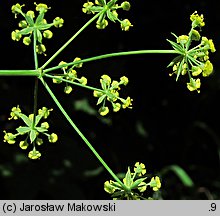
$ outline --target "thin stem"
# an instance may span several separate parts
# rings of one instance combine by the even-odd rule
[[[82,133],[75,124],[64,109],[54,94],[50,88],[47,84],[42,77],[40,78],[39,78],[46,89],[58,107],[67,120],[73,128],[78,134],[90,149],[97,158],[106,169],[117,182],[126,190],[128,190],[128,189],[114,173],[109,167],[98,153],[94,148],[92,145]]]
[[[48,59],[41,68],[43,69],[54,59],[70,44],[83,30],[87,27],[96,19],[97,19],[102,12],[103,11],[101,11],[92,18],[84,25],[83,26],[83,27],[74,34],[61,48],[53,55],[52,56],[49,60]]]
[[[49,68],[44,70],[44,73],[50,72],[51,71],[56,70],[60,68],[77,64],[93,61],[108,58],[112,57],[125,56],[130,55],[147,54],[181,54],[178,51],[174,50],[136,50],[138,51],[133,51],[119,52],[111,53],[97,56],[84,59],[77,61],[72,62]]]
[[[40,71],[36,70],[0,70],[0,76],[38,76],[40,75]]]
[[[34,93],[34,112],[32,128],[34,128],[36,115],[37,115],[37,111],[38,95],[38,77],[35,77]],[[37,33],[35,28],[34,30],[34,40],[33,44],[34,56],[35,70],[39,69],[38,68],[38,58],[36,49],[37,43],[36,45],[37,41]]]
[[[104,90],[93,87],[92,86],[84,85],[83,84],[72,81],[67,80],[62,78],[56,77],[56,75],[52,75],[46,74],[43,76],[50,78],[55,79],[68,83],[79,86],[85,88],[95,91],[97,91],[101,92],[105,94],[105,91]]]

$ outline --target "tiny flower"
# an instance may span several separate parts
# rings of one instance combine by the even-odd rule
[[[51,136],[50,134],[48,138],[49,142],[54,143],[58,140],[58,136],[54,133],[51,134]]]
[[[104,184],[104,189],[107,193],[112,194],[115,192],[115,187],[111,184],[112,182],[112,180],[108,181],[107,180]]]
[[[104,94],[102,92],[95,90],[94,89],[93,96],[96,97],[100,97]]]
[[[204,18],[203,14],[199,15],[198,16],[197,11],[195,11],[190,17],[191,22],[192,20],[192,25],[193,27],[197,27],[197,26],[201,27],[205,26]]]
[[[46,119],[49,115],[52,110],[53,112],[53,109],[49,109],[45,107],[42,107],[42,109],[39,109],[38,112],[39,115],[43,115],[43,118]]]
[[[131,6],[129,2],[126,1],[122,3],[121,6],[123,10],[128,11],[129,11]]]
[[[110,85],[111,81],[111,79],[107,74],[106,76],[105,74],[101,76],[100,82],[102,85],[102,82],[104,82],[108,85]]]
[[[17,14],[22,13],[22,7],[25,5],[21,5],[18,3],[16,4],[11,7],[12,13],[16,14],[15,15],[15,19],[17,16]]]
[[[126,108],[132,108],[132,101],[134,100],[129,97],[128,96],[126,100],[123,99],[122,101],[123,103],[122,107],[125,109]]]
[[[35,141],[38,146],[39,144],[39,146],[43,144],[43,140],[40,138],[36,138],[36,141]]]
[[[127,77],[125,76],[124,76],[120,78],[120,83],[126,86],[127,85],[129,81]]]
[[[13,107],[11,110],[10,116],[12,117],[8,118],[10,121],[12,119],[17,120],[19,117],[18,113],[21,113],[21,109],[19,108],[19,104],[17,107]]]
[[[82,85],[86,85],[87,83],[87,77],[86,79],[83,75],[79,80],[79,81]]]
[[[121,29],[124,31],[128,31],[130,28],[131,27],[133,26],[128,19],[123,19],[125,20],[121,21]]]
[[[52,78],[53,83],[58,84],[59,84],[63,81],[58,78],[62,78],[62,76],[54,76],[53,80]]]
[[[63,61],[62,61],[58,64],[59,66],[62,65],[67,64],[67,62]],[[68,68],[68,66],[67,66],[61,68],[64,70]]]
[[[108,25],[108,21],[105,19],[104,18],[101,22],[97,21],[96,26],[98,29],[105,29]]]
[[[147,188],[147,184],[144,182],[142,182],[138,185],[138,189],[140,192],[144,192]]]
[[[160,179],[157,175],[155,178],[153,176],[150,182],[150,187],[154,188],[153,189],[153,191],[157,191],[161,188],[161,184]]]
[[[27,11],[26,15],[32,18],[32,19],[35,18],[35,14],[34,11],[30,10],[28,11]]]
[[[112,103],[113,107],[113,111],[116,112],[118,112],[120,110],[121,106],[121,104],[119,103]]]
[[[211,52],[215,52],[216,50],[214,45],[213,40],[210,39],[209,42],[209,44]]]
[[[205,77],[209,76],[213,71],[213,65],[212,64],[209,60],[205,62],[203,70],[202,75]]]
[[[200,67],[196,66],[192,66],[192,74],[193,76],[197,76],[202,73],[202,69]]]
[[[188,42],[189,36],[185,35],[182,35],[177,38],[177,43],[179,43],[183,45],[184,45]]]
[[[50,30],[46,30],[43,32],[43,36],[48,39],[51,39],[53,35],[53,34]]]
[[[26,21],[27,20],[21,20],[18,24],[19,27],[22,28],[26,28],[28,25]]]
[[[109,108],[107,107],[101,107],[99,110],[100,115],[104,116],[108,114],[109,112]]]
[[[42,123],[41,124],[41,128],[48,129],[49,127],[49,123],[48,122],[44,122]]]
[[[73,65],[77,68],[81,68],[83,64],[84,63],[80,63]],[[81,60],[81,58],[77,57],[76,57],[73,62],[76,62]]]
[[[20,141],[19,145],[21,149],[26,150],[29,145],[27,141],[26,140],[24,141]]]
[[[6,131],[2,131],[5,133],[4,140],[4,142],[7,142],[9,144],[14,144],[15,142],[15,140],[14,140],[16,137],[17,136],[11,133],[6,133]]]
[[[88,2],[83,4],[83,9],[81,10],[85,13],[89,14],[93,13],[95,13],[91,11],[91,8],[94,4],[92,2]]]
[[[139,176],[144,175],[146,172],[145,165],[142,163],[137,162],[135,163],[134,172]]]
[[[196,79],[191,78],[189,83],[187,83],[187,88],[191,91],[197,90],[198,94],[200,92],[199,88],[201,87],[201,83],[199,78],[195,80]]]
[[[199,32],[197,30],[193,29],[192,32],[192,40],[197,41],[199,41],[201,37]]]
[[[56,17],[53,21],[54,26],[58,28],[62,27],[64,22],[64,20],[62,18],[58,17]]]
[[[12,40],[17,41],[19,41],[20,40],[22,36],[19,32],[19,30],[16,30],[12,32],[11,35]]]
[[[67,94],[70,94],[72,91],[72,87],[71,86],[67,86],[64,88],[64,92]]]
[[[37,45],[36,46],[36,51],[38,54],[42,54],[45,53],[46,49],[45,45],[41,44]]]
[[[31,42],[31,38],[29,37],[24,37],[23,39],[23,43],[28,46],[28,44],[29,46]]]
[[[50,9],[47,5],[42,3],[38,4],[35,3],[36,7],[36,11],[39,11],[41,13],[46,13],[48,9]]]
[[[41,157],[41,153],[40,152],[35,150],[34,148],[33,150],[29,152],[28,156],[29,158],[34,160],[40,158]]]

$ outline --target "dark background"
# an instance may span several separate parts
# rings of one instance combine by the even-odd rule
[[[204,14],[206,24],[201,34],[214,40],[217,52],[211,55],[211,61],[214,65],[214,71],[213,75],[202,80],[201,93],[188,92],[184,78],[175,83],[175,78],[169,76],[170,69],[165,68],[172,59],[173,55],[155,54],[113,58],[87,63],[77,72],[81,75],[87,77],[90,85],[99,87],[99,79],[102,74],[108,74],[114,79],[119,80],[121,76],[126,75],[131,83],[121,91],[123,96],[131,96],[134,100],[132,110],[123,110],[117,113],[110,112],[107,118],[102,118],[93,110],[99,110],[91,91],[75,87],[71,95],[64,95],[62,85],[57,86],[48,81],[60,101],[73,120],[115,173],[126,172],[127,166],[133,166],[136,161],[142,162],[146,165],[147,173],[160,175],[162,179],[162,189],[158,197],[164,199],[220,199],[220,107],[219,103],[220,83],[219,69],[220,21],[218,1],[148,1],[141,1],[130,1],[132,6],[129,12],[119,11],[119,19],[128,18],[134,26],[129,32],[121,32],[119,23],[110,23],[106,30],[97,30],[94,23],[90,26],[59,56],[50,65],[55,66],[62,60],[68,62],[72,61],[75,57],[85,58],[112,52],[147,49],[171,49],[166,39],[174,39],[170,32],[180,35],[189,33],[191,23],[189,17],[195,10]],[[32,161],[27,158],[28,151],[24,151],[19,148],[18,143],[11,146],[3,142],[3,132],[0,144],[0,199],[110,199],[109,195],[103,190],[103,183],[112,177],[103,169],[98,161],[66,121],[41,84],[39,90],[39,107],[46,106],[54,109],[49,119],[50,131],[59,134],[59,140],[56,144],[46,143],[39,149],[43,155],[40,160]],[[34,69],[34,64],[31,47],[24,46],[21,41],[15,42],[11,40],[11,32],[16,29],[21,17],[16,20],[11,12],[11,6],[16,3],[25,4],[24,10],[36,8],[33,4],[28,1],[0,0],[0,30],[1,64],[0,69]],[[81,12],[82,6],[85,1],[43,1],[51,7],[46,16],[47,21],[51,22],[56,16],[62,17],[65,21],[63,28],[59,29],[52,28],[54,35],[51,40],[46,41],[47,57],[39,56],[40,66],[83,25],[92,17]],[[19,104],[25,113],[33,113],[33,99],[34,79],[23,77],[0,77],[0,84],[0,129],[12,132],[18,126],[16,122],[7,120],[11,108]],[[177,165],[183,168],[194,182],[194,186],[188,188],[175,173],[170,171],[165,175],[163,171],[171,165]],[[90,108],[85,110],[85,104],[89,104]]]

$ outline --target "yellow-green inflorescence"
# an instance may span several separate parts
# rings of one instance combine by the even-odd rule
[[[26,137],[25,138],[25,139],[20,141],[19,143],[19,147],[24,150],[25,150],[30,146],[32,146],[32,150],[29,152],[28,157],[31,159],[37,159],[41,157],[41,153],[35,149],[39,146],[43,144],[43,140],[41,135],[42,135],[46,136],[48,141],[52,143],[54,143],[58,140],[58,136],[54,133],[48,134],[49,123],[45,121],[44,121],[40,123],[41,120],[46,119],[47,119],[50,114],[52,110],[45,107],[42,107],[42,108],[38,110],[38,116],[37,114],[34,118],[34,114],[30,114],[29,116],[23,114],[19,106],[16,107],[13,107],[11,111],[9,120],[16,120],[21,119],[25,124],[25,126],[20,126],[16,128],[17,133],[12,134],[14,133],[7,132],[4,130],[3,132],[5,133],[4,138],[4,142],[6,142],[9,144],[15,144],[16,142],[17,137],[21,135]]]
[[[76,83],[78,83],[84,86],[87,85],[87,78],[83,76],[79,77],[76,70],[82,67],[82,63],[78,63],[80,64],[75,64],[69,68],[67,67],[69,66],[65,66],[61,68],[63,73],[54,75],[53,82],[54,83],[59,84],[63,82],[61,79],[68,81],[65,84],[64,91],[66,94],[70,94],[71,93],[73,89],[72,90],[71,82]],[[58,64],[61,65],[61,66],[67,64],[66,62],[62,61]],[[79,61],[82,60],[78,57],[76,57],[73,62]]]
[[[54,27],[59,28],[63,26],[64,21],[62,18],[58,17],[55,18],[52,23],[47,23],[47,21],[44,17],[46,12],[51,8],[47,6],[48,5],[42,3],[38,4],[35,3],[36,7],[35,9],[38,14],[39,15],[35,16],[35,12],[31,10],[27,11],[28,12],[23,12],[22,7],[23,9],[24,5],[20,5],[18,2],[17,4],[13,5],[11,9],[14,14],[16,19],[19,14],[25,18],[18,23],[19,31],[18,29],[14,30],[11,34],[12,39],[15,41],[19,41],[22,37],[23,35],[23,43],[27,46],[31,44],[33,34],[36,34],[37,43],[36,46],[36,52],[39,54],[45,54],[46,50],[45,46],[42,42],[43,38],[49,39],[52,38],[53,34],[51,30],[49,30],[53,25]]]
[[[88,2],[83,4],[83,8],[82,11],[87,14],[91,14],[100,13],[100,15],[96,23],[96,27],[99,29],[104,29],[108,26],[108,22],[107,17],[110,21],[115,22],[119,22],[122,30],[124,31],[128,31],[133,25],[131,23],[128,19],[120,20],[118,17],[117,9],[122,9],[126,11],[129,11],[131,6],[129,2],[127,1],[122,2],[119,6],[119,4],[117,4],[118,0],[111,0],[107,2],[106,0],[95,0],[95,2],[88,1]]]
[[[190,16],[191,23],[192,21],[191,29],[188,35],[182,35],[178,37],[174,34],[173,34],[176,38],[176,42],[168,40],[172,46],[180,55],[173,59],[171,63],[167,66],[173,68],[173,73],[169,74],[171,75],[176,74],[176,79],[177,81],[180,75],[188,75],[189,81],[187,85],[188,90],[200,92],[201,82],[200,76],[206,77],[213,73],[213,66],[209,59],[209,54],[216,51],[214,44],[212,40],[200,35],[201,28],[206,25],[205,24],[203,15],[199,15],[196,11]],[[194,46],[191,49],[192,44]]]
[[[120,183],[111,180],[104,183],[104,190],[108,193],[112,195],[113,199],[124,199],[133,200],[148,199],[151,197],[145,198],[144,192],[146,192],[147,187],[151,187],[153,191],[158,191],[161,187],[161,182],[159,177],[158,176],[152,177],[148,183],[145,182],[148,178],[146,174],[146,172],[145,165],[142,163],[136,162],[133,169],[134,172],[131,172],[130,168],[128,166],[128,170],[123,179],[124,188]]]
[[[120,91],[122,85],[126,86],[127,85],[129,80],[128,79],[126,76],[122,76],[120,79],[120,81],[112,80],[109,75],[104,74],[103,76],[102,74],[100,81],[102,89],[101,91],[95,90],[93,93],[94,97],[96,97],[98,98],[97,105],[102,104],[101,108],[99,110],[100,115],[104,116],[109,113],[109,108],[106,104],[106,103],[108,100],[111,104],[114,112],[118,112],[121,108],[125,109],[126,108],[132,108],[132,104],[133,98],[132,100],[129,96],[125,99],[121,98],[119,95],[119,89]]]

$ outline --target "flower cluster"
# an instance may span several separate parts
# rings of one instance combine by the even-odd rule
[[[14,134],[3,131],[5,133],[4,138],[4,142],[6,142],[9,144],[15,144],[16,140],[15,139],[20,135],[25,135],[26,137],[25,139],[20,141],[19,145],[21,149],[25,150],[30,146],[28,145],[32,145],[33,149],[29,152],[28,157],[31,159],[36,159],[40,158],[41,154],[40,152],[36,150],[36,146],[38,145],[39,146],[43,144],[43,140],[40,135],[41,134],[45,135],[47,138],[49,142],[54,143],[58,140],[58,136],[54,133],[48,134],[49,123],[45,121],[40,124],[39,122],[43,119],[47,119],[50,114],[52,110],[45,107],[42,107],[44,108],[38,110],[38,115],[34,116],[34,114],[29,114],[31,115],[27,116],[23,114],[19,106],[15,107],[13,107],[11,111],[9,120],[15,119],[14,120],[22,119],[25,124],[25,126],[20,126],[16,129],[17,133]]]
[[[100,115],[104,116],[109,113],[109,109],[107,105],[106,107],[106,100],[107,100],[112,104],[113,110],[114,112],[118,112],[121,108],[122,107],[123,109],[128,108],[132,108],[132,104],[133,98],[132,100],[129,96],[125,99],[119,97],[119,90],[121,89],[120,86],[122,85],[126,86],[128,83],[128,78],[125,76],[121,77],[120,80],[120,81],[113,80],[112,82],[111,78],[107,75],[102,75],[100,81],[102,89],[103,90],[94,90],[93,95],[95,96],[93,97],[98,97],[97,105],[101,104],[102,102],[102,106],[99,110]]]
[[[212,52],[212,53],[216,51],[214,44],[212,40],[200,35],[199,31],[195,28],[202,28],[205,24],[203,15],[198,15],[196,11],[189,17],[192,22],[192,26],[190,31],[188,35],[182,35],[178,37],[174,34],[173,34],[176,38],[176,42],[168,40],[172,46],[180,55],[173,59],[171,63],[167,67],[173,67],[173,73],[171,74],[176,74],[176,81],[180,77],[178,76],[188,74],[189,80],[187,84],[187,88],[191,91],[197,90],[198,94],[200,92],[201,82],[200,78],[197,78],[201,75],[205,77],[209,76],[213,71],[213,66],[209,59],[209,53]],[[197,42],[197,45],[190,49],[190,45],[194,42]]]
[[[134,172],[133,173],[131,172],[129,166],[127,172],[124,178],[123,179],[123,186],[117,182],[115,182],[111,180],[104,183],[104,189],[107,193],[112,194],[113,199],[125,199],[134,200],[145,199],[142,194],[146,191],[147,187],[151,187],[153,191],[157,191],[161,188],[161,184],[160,179],[158,176],[154,177],[151,178],[150,182],[146,183],[145,180],[146,182],[147,177],[144,177],[146,173],[145,165],[142,163],[136,162],[134,168]]]
[[[85,13],[90,14],[100,13],[100,15],[96,23],[96,27],[99,29],[105,29],[108,24],[108,22],[107,17],[110,21],[115,22],[119,22],[122,30],[125,31],[127,31],[133,26],[128,19],[120,20],[118,17],[117,9],[122,9],[126,11],[129,11],[130,9],[130,4],[128,1],[124,1],[121,5],[116,4],[117,0],[111,0],[107,3],[106,4],[106,0],[95,0],[95,3],[88,1],[89,2],[83,4],[83,9],[81,10]]]
[[[30,45],[30,44],[32,40],[32,36],[35,35],[37,41],[36,48],[36,52],[39,54],[44,54],[46,50],[45,46],[42,42],[43,38],[47,38],[48,39],[52,38],[53,34],[49,29],[53,26],[59,28],[63,26],[64,21],[62,18],[58,17],[55,18],[52,23],[47,23],[47,21],[44,17],[46,12],[50,9],[47,5],[42,3],[38,4],[35,3],[36,7],[35,9],[38,13],[38,15],[35,20],[35,12],[31,10],[30,10],[25,13],[21,10],[24,5],[20,5],[18,2],[17,4],[13,5],[11,9],[14,14],[16,19],[18,14],[22,15],[24,19],[19,22],[18,25],[21,29],[19,31],[18,29],[14,30],[11,34],[11,36],[14,41],[19,41],[24,35],[23,39],[23,43],[26,45]]]
[[[53,83],[59,84],[65,81],[65,85],[64,91],[66,94],[70,94],[72,91],[73,90],[70,84],[76,84],[78,83],[85,86],[86,84],[87,86],[87,78],[83,76],[79,78],[77,75],[77,70],[76,72],[75,68],[80,68],[82,67],[82,63],[78,63],[80,64],[73,64],[73,66],[69,68],[67,67],[69,66],[65,66],[61,68],[63,72],[62,74],[58,74],[54,76],[53,81]],[[82,60],[78,57],[76,57],[73,62],[76,62]],[[67,64],[66,62],[62,61],[58,64],[60,65],[64,65]]]

